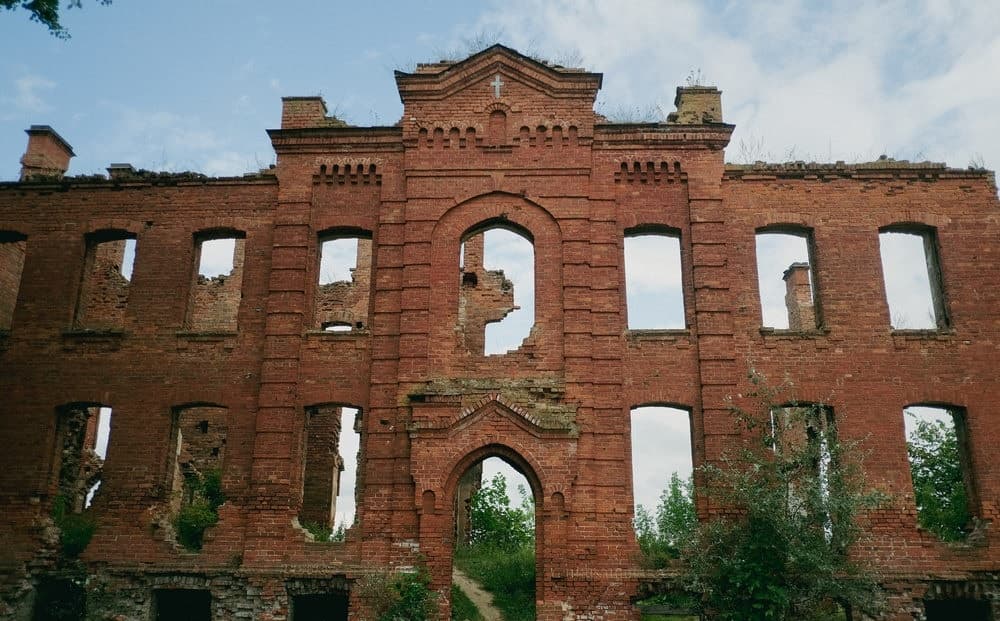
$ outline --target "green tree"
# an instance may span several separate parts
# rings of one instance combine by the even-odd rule
[[[21,8],[30,12],[30,19],[40,23],[48,28],[51,34],[59,38],[66,39],[70,37],[69,33],[60,22],[60,11],[59,0],[0,0],[0,8],[11,10]],[[82,8],[82,0],[69,0],[65,8]],[[113,0],[97,0],[101,5],[110,5]]]
[[[682,546],[682,556],[687,562],[683,582],[689,591],[700,596],[705,613],[723,621],[794,620],[814,621],[839,618],[842,606],[876,615],[882,604],[881,591],[871,569],[848,553],[863,535],[855,520],[860,511],[878,506],[884,500],[880,493],[867,491],[854,445],[841,442],[823,406],[778,407],[780,389],[769,388],[763,377],[751,370],[752,398],[757,405],[749,412],[735,406],[730,409],[738,425],[746,431],[741,448],[700,469],[706,481],[706,492],[725,513],[700,524]]]
[[[907,445],[919,522],[922,527],[932,532],[944,541],[955,541],[964,539],[968,533],[971,517],[968,510],[968,502],[962,473],[957,436],[953,425],[943,420],[932,420],[920,418],[908,412],[915,420],[915,426],[907,440]]]
[[[697,518],[694,506],[692,493],[693,485],[691,479],[684,480],[674,471],[660,497],[654,517],[643,505],[638,505],[634,525],[644,565],[661,568],[680,556],[680,547],[690,537],[692,529],[697,525]]]
[[[470,542],[474,545],[481,545],[510,550],[518,549],[534,541],[534,522],[533,503],[527,500],[528,494],[522,489],[522,507],[514,507],[510,505],[507,490],[506,480],[501,474],[496,474],[493,479],[483,485],[472,497],[470,503]]]

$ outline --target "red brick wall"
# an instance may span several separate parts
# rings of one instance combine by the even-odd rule
[[[88,246],[86,266],[82,284],[76,319],[76,326],[87,329],[119,329],[123,327],[125,310],[128,302],[129,282],[121,272],[124,258],[126,239],[110,241],[93,240]]]
[[[316,100],[287,101],[283,129],[270,132],[279,160],[273,174],[223,180],[165,175],[111,181],[68,179],[57,187],[43,183],[0,184],[0,229],[21,231],[29,238],[14,329],[0,341],[0,440],[0,493],[8,567],[31,561],[37,573],[52,565],[42,529],[52,501],[51,478],[56,443],[55,408],[69,402],[103,403],[115,407],[111,444],[94,513],[100,526],[83,559],[139,602],[151,586],[181,584],[180,571],[220,575],[219,596],[250,586],[262,595],[245,599],[261,619],[281,618],[287,605],[286,581],[337,573],[348,583],[376,567],[393,568],[426,560],[446,614],[460,477],[485,456],[506,458],[528,476],[537,505],[539,618],[633,619],[640,572],[632,526],[630,409],[638,405],[673,404],[691,410],[694,463],[717,460],[740,439],[728,412],[728,397],[745,393],[748,364],[774,380],[791,379],[798,400],[830,404],[843,437],[863,443],[870,480],[891,495],[891,504],[869,518],[875,542],[858,553],[872,555],[895,591],[894,612],[918,607],[927,580],[966,580],[1000,567],[992,532],[966,546],[944,545],[917,528],[903,435],[902,407],[917,402],[950,403],[966,407],[980,518],[997,518],[1000,476],[995,456],[1000,287],[994,266],[1000,259],[997,188],[985,173],[913,165],[726,168],[722,155],[732,127],[718,124],[613,125],[592,113],[599,75],[551,70],[501,48],[444,71],[399,76],[405,116],[395,128],[350,128],[326,119]],[[535,328],[519,350],[488,358],[462,344],[458,250],[470,231],[498,223],[529,234],[535,250]],[[167,535],[176,444],[171,436],[178,407],[226,407],[223,482],[227,500],[198,555],[180,550]],[[361,407],[358,519],[343,543],[312,543],[295,523],[312,503],[307,465],[314,458],[306,411],[314,403]],[[882,290],[877,229],[896,222],[920,222],[936,228],[950,329],[931,332],[892,332]],[[813,229],[816,295],[823,308],[823,330],[796,334],[762,331],[754,252],[755,230],[778,223]],[[679,231],[687,329],[627,331],[622,248],[625,231],[645,225]],[[242,277],[226,279],[240,284],[235,333],[191,331],[192,304],[199,299],[194,234],[213,229],[245,231]],[[325,292],[319,286],[319,241],[325,235],[370,237],[371,273],[359,260],[347,308],[368,329],[336,334],[316,330]],[[137,255],[126,306],[79,277],[101,261],[86,259],[84,236],[100,230],[128,231],[137,237]],[[72,331],[76,300],[111,300],[120,334]],[[700,92],[681,120],[705,119],[696,108],[713,106],[718,93]],[[489,84],[498,73],[505,84],[498,99]],[[718,509],[698,498],[703,518]]]
[[[24,260],[26,241],[0,241],[0,330],[6,330],[10,329],[19,289]]]

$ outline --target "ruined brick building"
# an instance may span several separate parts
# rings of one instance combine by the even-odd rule
[[[868,478],[892,498],[871,520],[876,558],[890,593],[890,619],[954,618],[987,619],[1000,610],[1000,543],[994,529],[1000,495],[998,406],[1000,399],[1000,205],[992,172],[887,160],[864,164],[725,165],[723,155],[734,126],[724,123],[719,90],[700,86],[677,88],[676,111],[663,123],[611,123],[593,111],[602,75],[539,63],[500,45],[458,62],[427,64],[395,75],[405,113],[393,127],[354,127],[328,116],[319,97],[285,97],[280,129],[269,130],[278,165],[235,179],[147,172],[112,164],[108,176],[64,177],[73,150],[47,126],[32,126],[20,181],[0,184],[0,440],[0,617],[26,619],[48,600],[86,599],[88,612],[144,619],[196,618],[313,619],[317,609],[363,615],[358,585],[373,570],[427,563],[436,589],[447,595],[460,499],[476,484],[466,473],[488,456],[500,456],[526,475],[536,502],[538,619],[635,619],[634,599],[643,581],[632,525],[630,410],[645,404],[671,405],[689,412],[694,464],[715,460],[737,439],[725,398],[744,392],[748,360],[766,376],[792,378],[798,401],[827,403],[842,435],[866,443]],[[946,544],[917,526],[901,411],[919,404],[942,406],[956,417],[975,533],[962,543]],[[653,234],[679,241],[684,325],[680,329],[629,330],[623,248],[630,236]],[[509,280],[483,267],[481,233],[496,227],[514,231],[534,245],[534,326],[520,347],[503,355],[483,355],[484,328],[508,315],[514,304]],[[918,330],[894,327],[883,288],[879,233],[906,232],[922,240],[934,297],[933,324]],[[810,256],[786,271],[789,327],[764,328],[756,280],[755,237],[771,231],[806,239]],[[318,542],[300,526],[308,521],[330,527],[341,476],[342,409],[355,408],[360,443],[356,519],[343,542]],[[221,474],[222,502],[197,551],[181,545],[174,518],[188,505],[210,502],[212,473]],[[319,266],[325,241],[355,238],[357,258],[348,279],[324,279]],[[68,515],[89,516],[96,529],[77,564],[67,560],[58,543]],[[233,268],[219,276],[200,274],[199,256],[206,243],[232,239]],[[102,407],[113,412],[105,460],[95,450]],[[134,252],[134,269],[122,274],[123,257]]]

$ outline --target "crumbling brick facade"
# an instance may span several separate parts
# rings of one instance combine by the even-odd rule
[[[206,605],[214,618],[284,619],[328,596],[366,618],[358,587],[371,572],[426,563],[446,618],[456,516],[472,484],[464,475],[485,457],[500,456],[526,475],[536,502],[538,619],[636,619],[633,600],[649,576],[639,569],[632,523],[630,408],[654,404],[680,406],[691,412],[694,464],[714,461],[739,440],[726,401],[745,392],[748,364],[771,378],[790,377],[800,401],[829,404],[843,436],[867,448],[866,473],[892,500],[868,519],[874,542],[859,553],[876,559],[890,592],[889,621],[911,621],[952,598],[997,612],[1000,563],[994,523],[1000,510],[998,347],[1000,343],[1000,209],[993,173],[903,162],[726,166],[723,153],[734,127],[723,122],[720,93],[712,87],[678,88],[675,113],[665,123],[613,124],[593,112],[602,75],[543,64],[496,45],[459,63],[430,64],[395,76],[405,113],[394,127],[353,127],[328,116],[320,98],[285,98],[280,129],[268,130],[278,158],[276,167],[236,179],[115,169],[110,177],[63,177],[72,150],[51,128],[33,126],[21,182],[0,184],[0,242],[15,239],[24,253],[17,294],[11,294],[7,267],[22,259],[4,260],[1,301],[16,300],[8,327],[0,324],[0,503],[0,616],[23,618],[62,578],[85,575],[88,612],[144,619],[163,606]],[[946,545],[918,527],[904,441],[903,406],[948,403],[965,409],[978,529],[966,543]],[[114,408],[108,454],[90,513],[98,528],[78,563],[59,557],[50,514],[58,492],[61,415],[74,403]],[[893,330],[882,291],[878,231],[887,226],[917,224],[934,229],[947,322],[936,330]],[[622,241],[626,231],[665,229],[680,237],[686,329],[628,331]],[[517,230],[534,244],[535,324],[521,347],[502,355],[482,356],[480,326],[509,312],[503,276],[483,271],[468,240],[489,225]],[[810,230],[815,256],[813,292],[824,313],[810,324],[800,273],[788,281],[799,319],[789,330],[762,329],[754,256],[755,232],[778,224]],[[357,519],[342,543],[317,542],[298,525],[303,514],[329,515],[324,500],[334,481],[310,478],[308,461],[336,473],[335,428],[309,429],[311,412],[361,408]],[[169,524],[183,469],[200,467],[220,467],[225,500],[198,553],[178,546]],[[341,304],[354,330],[323,331],[329,294],[318,282],[320,242],[341,235],[370,240]],[[197,278],[197,242],[204,231],[237,231],[243,254],[218,299],[238,300],[234,321],[217,325],[198,313],[226,312]],[[107,233],[136,240],[134,269],[124,297],[111,275],[95,295],[93,273],[108,274],[118,256],[93,254],[93,242]],[[466,276],[473,273],[488,295],[470,295]],[[709,519],[713,509],[702,496],[698,512]]]

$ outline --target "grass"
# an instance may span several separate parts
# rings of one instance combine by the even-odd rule
[[[483,618],[478,609],[475,605],[459,587],[452,585],[451,590],[451,617],[452,621],[483,621]]]
[[[514,550],[500,549],[481,545],[462,547],[456,550],[455,563],[463,571],[478,582],[493,595],[493,603],[502,613],[506,621],[533,621],[535,617],[535,555],[533,546],[527,546]]]

